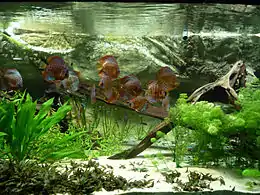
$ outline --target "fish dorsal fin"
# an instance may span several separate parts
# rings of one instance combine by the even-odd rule
[[[65,61],[59,56],[50,56],[47,60],[48,64],[50,64],[54,62],[58,62],[62,64],[65,64]]]

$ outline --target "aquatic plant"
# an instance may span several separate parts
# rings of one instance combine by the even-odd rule
[[[198,102],[194,104],[187,103],[187,94],[181,94],[175,107],[170,109],[170,118],[176,126],[173,130],[175,134],[177,157],[187,154],[187,145],[194,144],[191,154],[193,157],[193,163],[197,164],[201,162],[207,163],[212,162],[219,164],[221,159],[225,161],[226,164],[244,166],[242,167],[252,166],[258,162],[260,154],[259,155],[260,115],[260,88],[252,87],[253,85],[240,90],[237,103],[241,106],[241,110],[228,114],[223,111],[221,107],[205,101]],[[185,149],[182,153],[177,151],[183,151],[179,148],[184,144]],[[178,131],[181,126],[182,130]]]
[[[130,188],[153,187],[153,180],[145,180],[129,181],[121,176],[115,176],[112,170],[104,166],[100,166],[96,161],[88,161],[88,163],[75,163],[71,161],[69,165],[64,165],[46,164],[40,165],[35,162],[28,161],[21,163],[10,164],[8,161],[0,161],[0,194],[33,194],[36,192],[43,194],[70,193],[68,194],[90,194],[95,191],[99,191],[103,188],[107,191],[112,191],[117,189],[126,190]]]
[[[128,132],[132,126],[129,122],[125,124],[118,120],[117,113],[117,109],[113,107],[109,107],[105,105],[101,102],[96,102],[95,104],[91,104],[90,99],[86,98],[82,99],[71,96],[73,97],[68,97],[68,101],[72,108],[71,112],[69,114],[70,122],[69,127],[65,134],[60,133],[59,130],[53,130],[49,131],[43,139],[41,145],[52,142],[53,143],[57,140],[61,139],[61,137],[69,136],[79,132],[83,133],[77,138],[65,143],[68,152],[72,148],[78,148],[78,152],[68,156],[70,158],[78,158],[91,159],[103,155],[112,155],[116,151],[120,151],[122,147],[121,142],[129,136]],[[120,115],[121,120],[122,119],[122,115]],[[62,147],[61,145],[56,147]]]
[[[58,109],[57,112],[51,112],[51,107],[53,103],[53,99],[51,99],[42,104],[38,112],[37,109],[37,101],[33,102],[29,94],[24,93],[21,95],[17,95],[13,97],[12,101],[6,99],[2,99],[0,103],[0,124],[2,135],[3,146],[2,146],[1,150],[3,150],[5,156],[7,155],[10,159],[19,162],[29,158],[34,154],[34,146],[37,145],[37,141],[51,128],[61,121],[71,109],[71,107],[65,103],[65,104]],[[56,152],[54,145],[45,145],[41,150],[49,148],[48,152],[42,160],[48,158],[48,156],[52,155]],[[74,135],[67,138],[59,141],[54,144],[59,144],[75,137],[79,135]]]
[[[137,139],[146,135],[147,129],[150,130],[149,125],[145,123],[144,118],[144,117],[138,115],[137,116],[135,112],[126,110],[123,108],[118,108],[115,106],[107,106],[106,104],[99,102],[98,102],[93,105],[91,115],[93,122],[98,121],[98,124],[94,126],[99,130],[103,137],[114,139],[121,141],[129,140],[129,138],[133,138],[133,137]],[[152,123],[151,126],[153,125]]]
[[[251,178],[260,179],[260,170],[256,169],[248,168],[242,171],[242,175],[243,177],[247,177]],[[259,186],[260,186],[260,180],[258,180],[258,182],[253,180],[249,181],[246,183],[247,189],[252,190],[256,187]]]
[[[248,169],[250,168],[243,170],[242,175],[246,177],[260,177],[260,171],[256,169]]]
[[[74,120],[77,122],[73,124],[79,128],[85,128],[88,123],[87,124],[86,113],[86,105],[88,105],[88,104],[87,100],[83,99],[83,100],[76,97],[71,97],[68,99],[71,106],[72,106],[72,111],[71,109],[70,116],[72,121]]]
[[[46,161],[51,162],[56,161],[65,157],[68,158],[87,159],[88,157],[89,156],[85,156],[85,150],[89,149],[92,145],[91,144],[91,140],[84,140],[87,139],[91,136],[85,136],[89,133],[83,130],[85,129],[79,129],[79,131],[74,131],[74,129],[69,128],[67,133],[61,133],[59,128],[60,127],[56,126],[48,130],[44,135],[40,137],[36,144],[33,147],[31,158],[35,159],[39,159],[41,161]]]
[[[187,168],[186,174],[187,172],[188,181],[186,182],[184,182],[178,178],[182,175],[177,170],[162,174],[165,176],[167,184],[168,183],[174,183],[178,185],[173,187],[176,191],[201,191],[205,189],[212,190],[210,184],[215,181],[219,181],[220,183],[220,185],[225,185],[225,181],[224,180],[221,176],[217,178],[218,177],[213,177],[210,173],[206,173],[206,174],[194,171],[189,171]]]

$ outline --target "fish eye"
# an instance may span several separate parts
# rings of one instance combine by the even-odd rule
[[[128,102],[128,106],[132,108],[134,105],[134,103],[130,101]]]
[[[238,64],[240,66],[244,65],[243,64],[243,61],[239,61]]]

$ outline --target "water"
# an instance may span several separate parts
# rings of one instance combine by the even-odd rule
[[[48,57],[52,55],[62,56],[70,67],[80,72],[81,76],[91,84],[99,82],[96,66],[97,60],[101,57],[108,54],[115,56],[120,68],[120,77],[132,74],[136,75],[141,80],[143,88],[147,89],[147,83],[155,78],[156,73],[162,66],[169,66],[177,75],[181,85],[170,93],[172,106],[181,92],[190,94],[197,88],[207,83],[212,82],[227,72],[237,60],[243,60],[252,75],[260,73],[260,8],[255,6],[233,5],[208,5],[133,3],[84,2],[38,3],[17,3],[0,3],[0,67],[8,67],[17,68],[23,77],[24,87],[35,99],[42,97],[45,90],[48,86],[44,83],[40,68]],[[113,155],[118,152],[118,147],[131,146],[136,144],[161,123],[161,119],[145,116],[116,105],[109,106],[100,100],[91,106],[89,96],[86,98],[72,99],[73,112],[68,114],[68,120],[59,123],[61,128],[56,127],[49,130],[40,141],[31,145],[40,146],[29,158],[45,157],[45,147],[53,142],[52,148],[69,153],[75,149],[79,152],[69,158],[88,158],[93,155]],[[196,112],[190,107],[186,107],[186,117],[181,115],[173,119],[174,125],[183,123],[188,120],[191,125],[176,128],[172,131],[168,125],[164,129],[171,131],[165,138],[156,142],[154,150],[148,149],[144,152],[155,154],[160,151],[170,156],[170,168],[178,166],[172,161],[182,157],[184,162],[197,164],[201,161],[211,164],[216,158],[207,157],[208,153],[221,158],[220,164],[228,164],[232,166],[254,156],[257,161],[259,152],[254,151],[256,134],[250,125],[257,124],[256,115],[253,108],[248,121],[238,118],[248,114],[246,108],[240,112],[232,113],[232,117],[223,118],[224,114],[217,120],[219,109],[212,110],[206,107]],[[240,190],[245,188],[241,183],[223,173],[226,185],[214,187],[214,190],[225,189],[230,189]],[[28,129],[19,126],[18,130],[29,135],[26,130],[34,130],[33,124],[28,124]],[[78,132],[84,132],[83,136],[73,137],[72,141],[66,138]],[[240,128],[243,134],[234,135],[233,128]],[[48,150],[46,154],[53,154],[53,159],[58,160],[60,154],[56,155]],[[184,40],[183,31],[187,27],[188,37]],[[198,152],[198,159],[190,155],[193,151]],[[244,122],[250,122],[249,127],[241,128]],[[149,136],[148,141],[140,146],[144,148],[152,136]],[[21,123],[17,120],[10,129]],[[72,134],[61,134],[60,131],[66,131]],[[146,153],[142,153],[139,157],[144,159]],[[128,174],[132,178],[137,172]],[[250,167],[255,162],[251,158]],[[12,119],[19,118],[17,113]],[[65,142],[59,141],[64,136]],[[165,190],[164,186],[156,188]],[[161,115],[159,108],[156,114]],[[123,170],[118,171],[126,176]],[[229,121],[235,122],[233,127]],[[164,161],[158,165],[166,165]],[[155,182],[155,186],[163,182]],[[24,136],[20,132],[17,136]],[[186,149],[190,151],[188,157]],[[17,140],[25,140],[18,137]],[[250,166],[244,162],[244,166]],[[107,162],[113,165],[112,161]],[[201,170],[196,167],[194,170]]]
[[[69,3],[38,3],[31,5],[28,3],[21,3],[15,6],[7,6],[3,5],[0,12],[2,24],[9,21],[15,21],[19,23],[23,23],[22,28],[38,31],[44,30],[48,30],[52,32],[68,32],[81,33],[95,35],[106,35],[110,34],[122,36],[154,36],[158,35],[177,36],[181,36],[184,24],[188,24],[189,30],[193,33],[209,33],[213,30],[218,30],[224,32],[260,33],[260,27],[257,21],[259,21],[258,8],[254,9],[250,6],[240,5],[236,7],[233,5],[199,5],[177,4],[161,4],[129,3],[79,2],[71,2]]]
[[[180,13],[184,10],[179,5],[167,4],[149,4],[139,3],[135,4],[123,3],[89,3],[78,2],[74,3],[65,3],[58,8],[43,8],[49,5],[42,3],[41,7],[37,6],[25,7],[30,10],[16,12],[13,16],[13,20],[24,23],[22,27],[33,30],[38,28],[39,32],[42,28],[57,32],[72,32],[96,35],[105,35],[110,34],[124,36],[133,36],[156,35],[168,34],[167,35],[177,34],[182,31],[182,26],[175,26],[173,24],[183,20]],[[11,14],[5,11],[3,15]]]
[[[199,60],[210,60],[215,63],[211,56],[212,44],[208,44],[209,40],[219,45],[217,49],[213,49],[214,59],[220,54],[224,57],[230,54],[229,50],[221,51],[221,46],[229,38],[236,48],[235,54],[249,61],[249,55],[258,55],[245,50],[241,52],[245,39],[252,44],[259,41],[260,26],[259,22],[260,16],[258,7],[239,5],[200,5],[178,4],[116,3],[94,2],[66,2],[62,3],[3,3],[0,10],[0,24],[1,30],[7,32],[16,40],[30,48],[35,52],[60,53],[65,55],[69,61],[74,62],[87,80],[97,81],[98,77],[94,69],[96,61],[101,55],[108,52],[116,54],[121,65],[121,75],[124,76],[130,73],[138,74],[142,77],[144,82],[153,77],[155,71],[161,66],[170,66],[179,73],[182,84],[177,92],[190,92],[204,83],[213,80],[223,73],[211,69],[213,76],[211,80],[207,77],[208,73],[197,72],[193,76],[187,69],[184,75],[182,71],[186,55],[190,55],[191,51],[184,51],[189,41],[183,41],[183,30],[186,25],[189,37],[199,37],[201,44],[195,41],[198,54],[192,54]],[[39,78],[36,74],[38,68],[33,64],[21,65],[24,61],[10,61],[6,64],[14,64],[19,67],[24,76],[25,83],[31,83],[31,79],[38,80],[38,84],[43,87]],[[196,83],[190,84],[190,77],[196,79]],[[28,86],[32,91],[36,90],[32,86]],[[232,64],[237,58],[230,60]],[[256,59],[250,64],[256,64]],[[25,56],[16,56],[21,59]],[[230,46],[231,51],[235,48]],[[147,71],[151,74],[146,75]]]

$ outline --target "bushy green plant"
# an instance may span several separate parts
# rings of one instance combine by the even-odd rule
[[[24,160],[30,158],[33,153],[34,145],[36,145],[39,140],[48,130],[54,126],[64,118],[71,107],[65,104],[58,109],[57,112],[51,112],[51,107],[53,103],[53,99],[51,99],[42,104],[40,109],[37,114],[37,108],[36,110],[37,102],[35,101],[33,102],[29,94],[25,93],[21,95],[16,95],[11,101],[6,99],[2,99],[0,103],[0,130],[2,135],[2,140],[4,144],[1,148],[8,157],[13,160],[19,162]],[[46,145],[45,148],[40,148],[43,150],[49,147],[48,155],[53,155],[56,151],[54,145]],[[79,135],[74,135],[73,137],[67,138],[54,143],[58,145],[62,142],[65,142]]]
[[[89,157],[85,156],[85,155],[84,151],[90,147],[90,142],[82,143],[82,140],[88,132],[87,133],[84,129],[80,129],[83,131],[72,131],[70,130],[66,133],[61,133],[59,128],[60,127],[56,126],[52,128],[42,136],[39,139],[35,145],[34,143],[33,149],[31,154],[31,158],[38,159],[41,161],[53,161],[61,159],[65,157],[72,158],[78,158],[85,159]],[[85,137],[89,137],[91,136],[87,136]]]
[[[225,142],[225,138],[219,136],[222,130],[221,128],[223,120],[225,120],[224,116],[225,116],[224,112],[222,111],[220,107],[215,107],[212,103],[204,102],[199,102],[193,105],[187,102],[187,94],[181,94],[179,99],[177,100],[176,107],[170,109],[170,119],[175,123],[175,128],[173,129],[175,138],[175,159],[178,167],[183,157],[187,152],[188,146],[195,143],[195,146],[193,155],[193,159],[196,164],[199,160],[204,163],[207,161],[215,161],[219,154],[221,155]],[[215,149],[219,149],[217,154]]]
[[[225,159],[227,162],[227,157],[235,158],[241,164],[242,159],[246,159],[243,163],[247,164],[246,166],[252,166],[260,158],[260,137],[259,139],[260,131],[260,89],[258,88],[247,87],[240,90],[239,94],[239,98],[237,102],[242,108],[240,111],[237,111],[227,115],[221,108],[221,107],[205,101],[198,102],[194,104],[188,103],[186,94],[181,94],[175,107],[170,109],[169,119],[176,125],[174,129],[176,138],[176,148],[181,147],[179,143],[184,143],[188,144],[195,143],[195,146],[193,154],[194,160],[198,162],[199,159],[205,162],[219,162],[220,159]],[[187,131],[183,130],[179,131],[180,126],[185,129],[190,129]],[[184,136],[180,136],[183,132],[188,133]],[[179,153],[178,155],[184,155],[184,150],[183,153]]]

